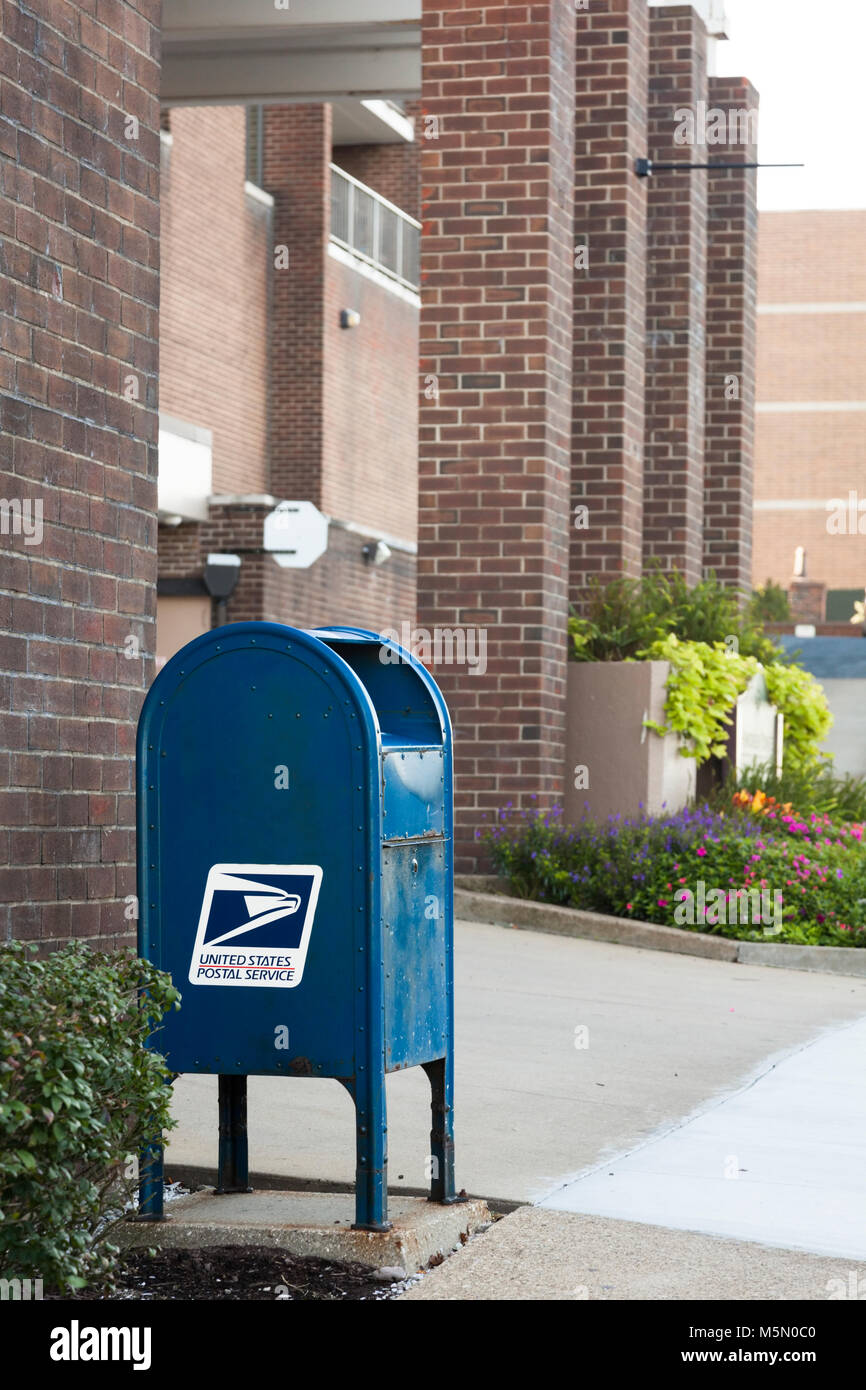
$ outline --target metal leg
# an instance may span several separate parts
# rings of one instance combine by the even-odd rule
[[[248,1178],[247,1097],[247,1075],[227,1075],[219,1074],[219,1141],[218,1180],[215,1192],[219,1194],[243,1193],[252,1191]]]
[[[356,1109],[356,1213],[353,1229],[381,1231],[392,1229],[387,1217],[387,1124],[384,1076],[356,1078],[354,1083],[343,1081],[354,1097]]]
[[[431,1084],[431,1109],[432,1119],[430,1156],[431,1162],[431,1183],[429,1200],[444,1204],[452,1204],[466,1199],[465,1194],[456,1195],[454,1169],[453,1107],[453,1062],[450,1052],[446,1057],[422,1064]]]
[[[136,1220],[152,1222],[164,1220],[164,1174],[162,1141],[160,1137],[142,1149],[139,1161],[139,1204]]]

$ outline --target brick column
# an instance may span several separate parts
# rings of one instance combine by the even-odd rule
[[[577,15],[575,196],[574,364],[572,439],[572,498],[571,595],[575,602],[593,574],[604,578],[640,573],[642,554],[646,229],[647,185],[635,175],[635,159],[647,155],[647,0],[599,0]]]
[[[754,467],[758,213],[756,199],[757,170],[725,170],[708,176],[708,228],[704,539],[704,567],[732,586],[751,588]],[[757,160],[756,130],[758,94],[745,78],[710,78],[709,106],[725,114],[718,126],[727,139],[708,148],[710,161],[747,163]]]
[[[703,560],[703,460],[707,172],[654,173],[648,181],[647,346],[646,460],[644,478],[644,558],[681,570],[692,584],[701,577]],[[708,146],[701,141],[706,90],[706,29],[696,11],[686,5],[650,10],[649,155],[657,161],[707,162]]]
[[[153,669],[156,557],[159,72],[160,5],[157,0],[86,5],[34,0],[24,6],[4,0],[0,28],[0,238],[0,494],[3,500],[0,585],[0,760],[3,770],[0,847],[4,861],[0,937],[31,938],[47,947],[75,935],[106,944],[131,943],[135,932],[133,756],[137,713]]]
[[[279,497],[321,502],[323,463],[325,304],[325,269],[330,223],[331,108],[328,104],[268,106],[264,110],[263,180],[266,190],[274,196],[270,380],[271,493]]]
[[[543,804],[561,795],[564,754],[569,505],[573,261],[574,7],[561,1],[464,5],[455,0],[423,0],[422,91],[426,114],[439,120],[438,138],[426,139],[421,159],[424,196],[419,569],[419,624],[425,629],[474,629],[487,635],[486,669],[444,665],[436,669],[452,711],[456,740],[458,862],[464,870],[478,861],[474,832],[484,811],[537,794]]]

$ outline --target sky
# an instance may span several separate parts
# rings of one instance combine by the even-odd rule
[[[805,169],[761,170],[758,179],[758,198],[761,209],[866,208],[866,151],[863,104],[866,97],[866,0],[725,0],[731,40],[717,44],[717,75],[746,76],[760,92],[759,157],[761,161],[804,161]]]

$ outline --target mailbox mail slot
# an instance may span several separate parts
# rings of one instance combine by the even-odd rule
[[[454,1202],[452,753],[449,716],[440,692],[425,668],[399,646],[361,629],[335,628],[305,632],[270,623],[241,623],[214,629],[183,648],[159,673],[145,700],[138,736],[139,952],[171,975],[182,994],[181,1011],[168,1016],[152,1040],[172,1071],[213,1073],[220,1077],[219,1191],[247,1190],[246,1075],[333,1076],[351,1092],[356,1106],[356,1226],[387,1229],[386,1072],[423,1065],[432,1086],[431,1200]],[[141,1214],[156,1220],[162,1216],[162,1137],[143,1156]]]

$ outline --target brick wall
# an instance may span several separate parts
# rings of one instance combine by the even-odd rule
[[[87,7],[62,0],[31,0],[26,9],[4,0],[0,30],[0,309],[0,492],[5,500],[42,505],[43,532],[1,534],[0,596],[0,744],[4,786],[0,846],[4,861],[0,933],[52,945],[74,935],[107,944],[130,940],[136,923],[125,918],[124,897],[135,892],[133,770],[135,724],[144,685],[151,675],[154,638],[156,503],[159,111],[158,106],[160,5],[153,0],[111,0]]]
[[[647,334],[644,499],[644,560],[678,568],[692,584],[701,577],[703,566],[704,423],[706,224],[708,174],[692,172],[653,173],[648,182]],[[676,140],[681,121],[676,112],[688,109],[697,115],[698,103],[706,99],[706,29],[700,16],[688,5],[650,10],[649,151],[657,162],[706,162],[706,146]]]
[[[726,583],[746,589],[751,585],[754,476],[754,425],[756,362],[757,246],[757,171],[731,169],[708,175],[708,211],[704,533],[704,567]],[[709,106],[725,114],[727,140],[708,149],[709,162],[748,163],[757,160],[757,143],[741,136],[756,133],[750,114],[758,112],[758,92],[743,78],[711,78],[708,85]]]
[[[569,531],[574,141],[574,10],[562,3],[458,5],[457,0],[424,0],[422,14],[422,91],[425,113],[439,120],[439,134],[422,148],[425,235],[422,239],[421,373],[438,380],[438,399],[422,399],[419,518],[419,621],[423,627],[484,629],[489,644],[484,675],[443,667],[437,670],[456,725],[456,861],[467,869],[478,861],[475,827],[507,796],[518,804],[536,793],[544,804],[562,793]]]
[[[863,460],[866,449],[866,412],[844,408],[866,400],[866,312],[866,273],[861,249],[866,235],[866,210],[767,212],[760,215],[758,286],[757,392],[759,401],[756,431],[754,581],[761,584],[769,577],[787,586],[791,577],[796,546],[806,547],[809,580],[822,581],[828,589],[855,589],[866,584],[866,538],[843,517],[844,530],[828,529],[830,499],[842,499],[847,505],[850,492],[866,503]],[[838,408],[803,412],[778,408],[812,402]]]
[[[175,108],[170,115],[171,144],[162,146],[162,292],[160,326],[161,408],[165,413],[211,430],[213,437],[213,489],[214,493],[265,492],[267,465],[268,303],[272,245],[269,207],[244,191],[246,118],[244,107]]]
[[[577,601],[590,578],[640,573],[642,555],[646,236],[647,183],[634,175],[635,160],[647,154],[648,25],[646,0],[609,0],[577,14],[575,197],[574,372],[572,435],[572,503],[571,596]]]
[[[338,519],[355,521],[412,543],[417,537],[418,453],[418,375],[419,307],[330,256],[326,264],[323,379],[323,456],[321,504],[326,513]],[[340,328],[340,309],[352,308],[360,312],[361,324],[352,330]]]

